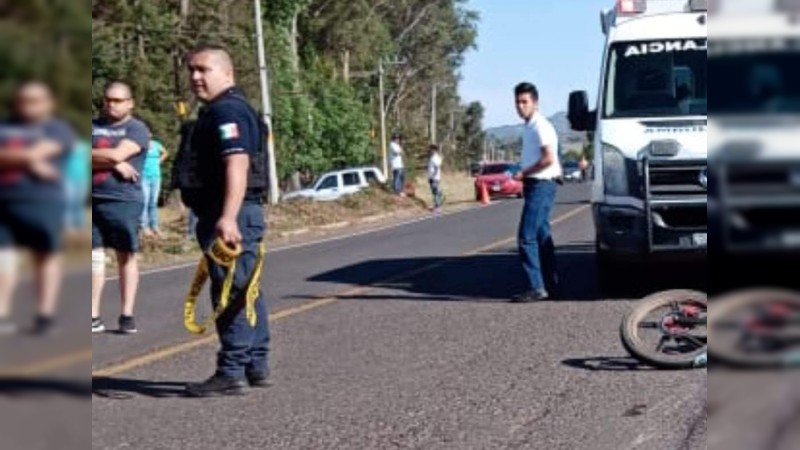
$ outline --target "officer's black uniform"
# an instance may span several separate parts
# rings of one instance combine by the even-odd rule
[[[265,131],[256,113],[237,88],[232,88],[205,106],[199,115],[191,133],[189,143],[184,142],[174,175],[184,201],[198,216],[197,239],[202,249],[208,250],[216,238],[215,227],[221,216],[225,192],[225,157],[238,154],[248,154],[250,158],[250,172],[248,178],[248,191],[237,220],[243,239],[243,252],[237,261],[229,308],[216,323],[222,347],[218,355],[216,378],[229,382],[236,381],[230,386],[241,386],[246,378],[253,382],[264,381],[268,375],[268,352],[269,336],[267,307],[261,294],[256,302],[257,322],[255,329],[246,320],[244,306],[245,291],[257,263],[259,247],[263,240],[266,228],[262,204],[267,184],[264,136]],[[226,271],[208,259],[212,286],[212,300],[216,308]],[[203,395],[203,385],[195,385],[196,394]],[[204,385],[214,389],[214,378]]]

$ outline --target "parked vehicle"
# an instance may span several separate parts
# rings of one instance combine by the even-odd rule
[[[326,173],[318,178],[311,188],[284,194],[282,200],[290,200],[303,198],[310,199],[317,201],[335,201],[347,195],[355,194],[369,187],[373,184],[385,184],[387,180],[385,176],[378,168],[371,167],[349,169]]]
[[[565,162],[563,165],[564,180],[568,182],[583,182],[582,172],[577,162]]]
[[[602,27],[606,37],[603,66],[600,71],[600,88],[596,110],[590,110],[587,92],[575,92],[570,95],[568,117],[574,130],[594,132],[596,155],[592,200],[594,216],[599,280],[603,289],[610,289],[629,280],[631,267],[667,259],[702,261],[707,258],[708,200],[707,166],[708,144],[707,121],[707,0],[664,1],[644,0],[635,1],[617,0],[615,9],[602,13]]]
[[[715,1],[714,37],[709,43],[708,71],[725,74],[714,86],[720,100],[714,102],[710,125],[713,131],[708,138],[712,162],[706,180],[709,185],[708,214],[711,226],[712,252],[732,267],[768,267],[769,280],[763,280],[748,269],[746,277],[737,277],[725,272],[713,285],[715,289],[719,286],[742,287],[738,280],[756,284],[774,284],[796,286],[796,278],[791,269],[800,262],[800,118],[800,79],[796,49],[800,47],[800,29],[794,21],[797,17],[797,2],[771,2],[745,16],[734,12],[740,0]],[[758,33],[749,32],[751,24],[758,24]]]
[[[486,185],[490,197],[509,196],[515,196],[521,198],[523,194],[523,183],[514,179],[515,175],[522,171],[520,164],[509,162],[494,162],[484,164],[481,169],[475,180],[475,192],[477,201],[481,199],[481,193],[482,185]]]

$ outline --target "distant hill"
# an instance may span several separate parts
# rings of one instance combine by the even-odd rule
[[[566,151],[573,151],[581,149],[586,141],[586,134],[583,132],[577,132],[572,130],[569,123],[566,112],[560,112],[548,117],[553,124]],[[522,135],[522,124],[518,125],[510,125],[491,128],[487,129],[486,132],[488,139],[500,145],[513,143],[519,140]]]
[[[522,135],[522,125],[508,125],[486,129],[487,137],[490,139],[499,142],[506,142],[518,140]]]

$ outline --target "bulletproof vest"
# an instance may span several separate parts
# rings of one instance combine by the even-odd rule
[[[220,189],[220,186],[208,186],[209,180],[202,172],[200,144],[192,143],[197,127],[208,127],[206,115],[201,111],[197,120],[185,123],[181,128],[181,139],[172,172],[172,188],[184,191],[203,191],[209,188],[214,189]],[[241,102],[256,117],[260,132],[259,146],[250,153],[250,161],[247,187],[249,191],[267,191],[269,187],[269,163],[266,140],[269,136],[269,129],[260,117],[244,98],[238,95],[232,95],[231,98]]]

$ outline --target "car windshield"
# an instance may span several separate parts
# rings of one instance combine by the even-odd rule
[[[604,118],[620,118],[707,115],[707,39],[676,39],[678,40],[620,42],[613,45],[609,53],[607,78],[605,88]]]
[[[565,162],[563,165],[564,169],[569,170],[576,170],[580,167],[579,166],[577,162]]]
[[[514,173],[520,170],[519,169],[518,166],[509,164],[493,164],[484,166],[481,170],[481,175],[495,175],[504,174],[508,172]]]
[[[774,39],[720,40],[712,40],[709,50],[708,65],[711,72],[719,74],[715,80],[711,102],[711,109],[714,114],[769,114],[800,113],[800,66],[797,62],[800,51],[800,39]]]

